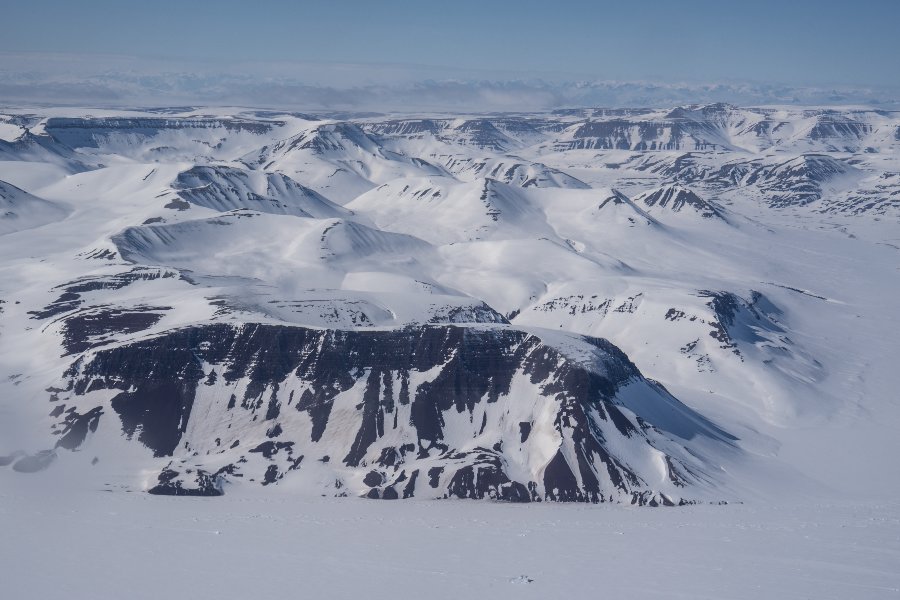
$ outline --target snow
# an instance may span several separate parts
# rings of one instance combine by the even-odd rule
[[[900,306],[899,116],[864,110],[847,117],[868,125],[863,134],[833,132],[825,116],[793,107],[773,110],[725,108],[708,137],[683,138],[678,149],[643,151],[639,142],[676,143],[669,125],[644,141],[641,128],[665,121],[668,110],[631,115],[592,111],[594,123],[628,122],[607,137],[579,137],[591,129],[581,116],[535,115],[535,129],[521,133],[495,114],[490,129],[475,115],[436,115],[433,132],[395,135],[400,117],[314,121],[285,114],[260,120],[258,129],[230,130],[218,120],[258,119],[242,109],[191,110],[166,120],[188,117],[204,127],[71,135],[85,143],[74,150],[52,145],[52,117],[151,118],[157,113],[41,108],[31,134],[58,152],[2,146],[21,135],[0,118],[0,191],[8,191],[0,240],[0,454],[50,448],[47,393],[74,359],[61,345],[66,320],[77,311],[114,307],[172,306],[146,330],[117,334],[106,342],[121,345],[201,323],[272,323],[343,329],[390,329],[482,311],[511,322],[464,326],[524,329],[578,364],[594,364],[597,350],[577,336],[606,337],[659,387],[625,386],[615,396],[626,418],[658,426],[684,442],[701,467],[723,475],[722,494],[746,503],[664,510],[429,501],[375,502],[315,498],[337,469],[313,459],[274,486],[229,483],[223,499],[169,499],[142,495],[166,461],[122,437],[113,412],[80,452],[64,454],[33,481],[0,467],[1,563],[15,598],[48,597],[65,584],[73,597],[158,597],[158,583],[146,584],[148,564],[173,589],[203,598],[306,592],[310,595],[392,597],[411,591],[437,597],[605,595],[635,598],[897,598],[900,561],[897,455]],[[447,418],[447,435],[475,447],[499,440],[522,451],[507,467],[529,479],[564,443],[547,421],[553,404],[520,373],[508,398]],[[54,304],[74,280],[119,276],[137,267],[168,272],[173,276],[82,293],[78,306],[45,319],[31,314]],[[665,454],[684,450],[660,435],[652,446],[636,447],[627,439],[609,439],[610,448],[659,487],[665,487]],[[320,454],[343,455],[359,419],[360,384],[338,396]],[[206,419],[244,385],[219,382],[198,396],[188,435],[210,444],[222,422]],[[694,206],[645,202],[655,190],[691,191],[723,216],[709,218]],[[223,442],[262,438],[268,425],[235,420]],[[304,435],[311,427],[307,413],[293,411],[283,424]],[[78,479],[81,486],[50,497],[39,484]],[[411,430],[399,427],[383,443],[413,442]],[[734,435],[733,443],[713,445],[696,433]],[[520,445],[518,423],[533,420],[531,437]],[[706,118],[700,108],[679,109],[687,121]],[[735,304],[731,315],[717,310],[714,298]],[[219,467],[237,456],[228,454],[204,460]],[[437,375],[416,371],[413,384]],[[785,123],[759,134],[758,125]],[[479,433],[483,416],[493,430]]]
[[[11,123],[0,120],[0,140],[7,141],[14,141],[22,136],[26,132],[23,128],[13,123]]]
[[[388,599],[411,594],[437,599],[466,597],[529,598],[605,596],[641,599],[670,598],[701,599],[888,599],[900,596],[900,505],[868,503],[760,504],[686,507],[677,509],[632,509],[614,506],[516,505],[463,501],[378,502],[359,499],[308,499],[268,489],[265,494],[231,494],[215,499],[171,498],[134,494],[78,490],[62,494],[4,485],[0,494],[0,523],[5,535],[0,550],[5,594],[23,600],[55,597],[63,588],[70,597],[154,599],[162,593],[201,599],[302,595],[312,597]]]

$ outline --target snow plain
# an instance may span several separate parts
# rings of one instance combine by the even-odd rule
[[[231,494],[218,498],[178,498],[86,490],[52,495],[32,481],[11,489],[7,478],[0,494],[0,525],[4,534],[0,550],[4,597],[23,600],[61,598],[153,600],[162,597],[207,599],[264,597],[333,598],[533,598],[610,597],[639,599],[732,600],[784,599],[857,600],[900,598],[900,507],[895,503],[789,503],[683,507],[676,509],[629,508],[615,505],[509,504],[468,501],[373,502],[362,499],[310,498],[269,490],[265,493]]]

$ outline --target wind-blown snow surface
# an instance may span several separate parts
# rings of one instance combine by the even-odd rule
[[[518,505],[459,502],[381,502],[304,498],[274,490],[264,495],[229,495],[216,499],[174,498],[122,493],[73,493],[63,498],[31,486],[0,491],[0,521],[5,537],[0,549],[6,596],[25,599],[65,597],[156,599],[162,594],[204,599],[289,596],[386,599],[413,595],[431,598],[546,598],[602,596],[632,598],[835,600],[896,598],[900,590],[900,527],[896,505],[868,503],[851,507],[841,504],[692,506],[671,510],[632,509],[609,505]]]
[[[248,498],[287,493],[297,497],[440,498],[601,502],[647,505],[729,502],[768,506],[764,518],[782,519],[771,503],[865,502],[860,509],[896,524],[897,506],[882,503],[900,492],[892,458],[897,455],[900,305],[900,114],[862,109],[741,108],[712,104],[663,110],[580,110],[537,114],[332,117],[233,110],[89,111],[12,111],[2,120],[20,129],[0,142],[0,476],[11,483],[34,477],[79,489]],[[21,496],[6,496],[13,511]]]

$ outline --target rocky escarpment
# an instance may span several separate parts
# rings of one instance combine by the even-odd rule
[[[623,353],[604,340],[498,326],[428,326],[383,331],[341,331],[258,324],[212,324],[176,330],[154,338],[85,355],[67,371],[67,390],[55,395],[59,446],[78,449],[100,428],[120,428],[124,436],[147,447],[160,477],[147,485],[156,493],[219,495],[228,481],[293,485],[319,493],[385,498],[491,498],[513,501],[611,501],[657,505],[709,499],[717,466],[706,459],[703,448],[731,449],[732,438],[677,401],[661,387],[644,379]]]
[[[226,132],[245,132],[253,134],[263,134],[282,123],[238,118],[210,118],[206,117],[188,118],[142,117],[120,118],[114,117],[92,118],[65,118],[55,117],[46,120],[45,131],[53,139],[69,148],[97,148],[106,143],[116,135],[125,135],[145,138],[155,136],[165,131],[180,130],[220,129]]]

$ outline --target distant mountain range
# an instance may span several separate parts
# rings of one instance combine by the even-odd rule
[[[818,85],[788,85],[769,82],[733,81],[681,81],[605,80],[590,76],[535,72],[515,73],[430,66],[379,64],[340,64],[301,62],[234,63],[208,62],[185,63],[124,56],[0,53],[0,104],[130,107],[202,105],[271,107],[279,109],[347,111],[527,111],[590,106],[634,107],[661,107],[695,103],[726,102],[743,105],[863,105],[890,108],[900,107],[900,88],[888,86]]]

